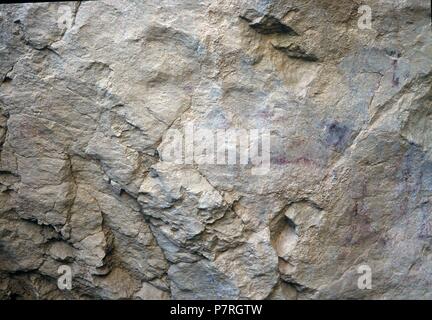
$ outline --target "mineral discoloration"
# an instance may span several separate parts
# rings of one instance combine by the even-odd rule
[[[0,298],[5,299],[129,299],[348,299],[431,298],[432,183],[431,38],[429,4],[424,1],[365,1],[373,13],[372,29],[358,29],[358,3],[351,1],[230,1],[101,1],[0,5]],[[247,165],[175,164],[162,160],[170,129],[182,130],[191,122],[197,127],[216,129],[267,129],[271,131],[270,170],[264,175],[254,175]],[[373,273],[373,289],[361,291],[357,286],[359,264],[369,265]],[[57,269],[62,265],[72,268],[72,290],[59,290]],[[70,23],[59,24],[60,6],[68,6]]]

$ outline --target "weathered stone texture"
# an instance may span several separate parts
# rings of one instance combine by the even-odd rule
[[[432,298],[432,44],[429,1],[272,0],[104,1],[0,5],[0,298],[57,299],[67,298],[216,299]],[[267,175],[254,175],[247,166],[232,165],[172,164],[161,159],[168,129],[180,129],[192,121],[197,126],[216,129],[239,128],[271,128],[271,167]],[[67,264],[73,270],[73,289],[65,292],[57,288],[58,266]],[[358,265],[369,264],[373,273],[373,289],[358,290]],[[361,3],[372,7],[372,30],[362,30],[357,25]],[[70,7],[70,24],[58,25],[62,6]]]

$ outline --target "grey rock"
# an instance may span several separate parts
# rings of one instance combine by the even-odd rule
[[[182,263],[172,265],[168,271],[168,275],[171,279],[171,286],[172,294],[174,299],[234,299],[238,296],[238,290],[234,284],[225,276],[216,269],[213,264],[205,261],[200,261],[192,264]]]
[[[432,120],[431,101],[432,47],[429,6],[425,1],[365,1],[372,8],[372,29],[359,29],[358,3],[351,1],[244,1],[99,1],[0,5],[0,298],[54,299],[431,299],[432,179]],[[270,129],[270,167],[266,175],[253,175],[252,166],[173,162],[165,160],[171,129],[182,131],[192,122],[196,128],[219,129]],[[71,291],[57,288],[59,266],[70,266],[73,276]],[[363,290],[358,287],[360,265],[367,265],[372,273],[372,288]]]

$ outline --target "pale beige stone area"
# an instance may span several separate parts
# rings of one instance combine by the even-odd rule
[[[247,0],[160,1],[103,0],[97,1],[0,5],[0,299],[432,299],[432,37],[430,23],[430,3],[422,0],[319,0]],[[263,175],[254,174],[249,165],[206,164],[164,161],[161,155],[170,142],[169,129],[183,130],[189,124],[208,129],[270,129],[270,169]],[[72,268],[72,290],[61,290],[57,285],[60,265]],[[358,288],[359,265],[368,265],[372,273],[372,289]],[[359,28],[359,5],[370,5],[372,16],[371,30]],[[66,13],[69,22],[59,25]]]

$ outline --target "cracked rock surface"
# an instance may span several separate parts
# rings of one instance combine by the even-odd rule
[[[351,299],[432,298],[432,44],[429,1],[272,0],[102,1],[0,5],[0,299],[57,299]],[[215,129],[271,129],[271,166],[266,175],[254,175],[248,166],[168,163],[161,158],[169,129],[181,129],[192,122],[199,127]],[[58,268],[64,264],[72,268],[72,290],[60,290],[57,285]],[[372,290],[358,289],[358,265],[368,265],[372,272]],[[372,8],[372,29],[358,28],[358,8],[363,3]],[[69,23],[60,26],[58,22],[65,6],[69,7]]]

